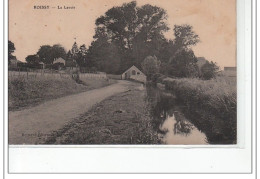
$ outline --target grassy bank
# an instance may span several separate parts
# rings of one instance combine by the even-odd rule
[[[207,137],[209,142],[213,144],[235,144],[237,136],[237,113],[236,82],[233,80],[222,78],[217,79],[205,81],[195,79],[169,79],[164,81],[166,89],[170,91],[175,94],[179,103],[183,104],[183,109],[186,115],[198,129],[205,133]]]
[[[19,76],[14,78],[10,78],[8,82],[8,105],[9,111],[17,110],[21,109],[25,107],[34,106],[42,102],[53,99],[85,91],[106,86],[115,82],[116,81],[109,81],[105,79],[92,79],[84,80],[84,84],[80,84],[76,83],[73,79],[69,78],[53,78],[49,77],[39,78],[26,78],[22,76]]]
[[[83,116],[68,124],[58,131],[54,132],[52,136],[47,140],[46,144],[158,144],[159,142],[158,136],[152,128],[151,118],[149,116],[146,103],[144,99],[145,95],[145,89],[139,88],[142,84],[133,83],[133,85],[129,91],[116,95],[105,100],[95,106]]]

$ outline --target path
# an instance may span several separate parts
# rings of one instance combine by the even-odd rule
[[[64,97],[46,102],[37,106],[27,109],[20,111],[9,112],[9,144],[33,144],[42,143],[44,140],[52,131],[60,129],[63,125],[78,117],[86,112],[94,105],[108,97],[128,90],[128,86],[132,84],[131,82],[127,81],[118,81],[118,83],[102,88],[88,91],[81,93]]]

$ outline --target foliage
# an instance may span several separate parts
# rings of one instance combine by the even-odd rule
[[[48,45],[45,45],[41,46],[37,53],[37,54],[39,57],[41,62],[45,63],[46,64],[53,64],[54,60],[61,57],[61,58],[65,59],[66,57],[66,53],[65,48],[58,44],[56,44],[52,46]]]
[[[187,50],[183,49],[175,54],[170,60],[170,70],[168,73],[173,76],[176,77],[198,77],[199,73],[199,70],[197,64],[197,59],[195,56],[193,51],[191,50]]]
[[[146,75],[149,81],[151,79],[152,75],[158,73],[160,68],[160,64],[161,64],[160,60],[158,60],[156,56],[150,56],[146,57],[142,63],[142,67],[143,71]]]
[[[89,68],[91,65],[96,67],[99,70],[108,73],[116,73],[114,74],[120,73],[120,64],[121,60],[120,58],[119,51],[115,44],[111,42],[108,42],[108,39],[105,37],[99,37],[95,42],[94,40],[88,50],[87,56]]]
[[[179,49],[186,49],[191,47],[192,46],[196,45],[200,40],[199,41],[199,36],[193,31],[193,27],[191,25],[185,24],[183,25],[174,25],[175,44],[178,48]]]
[[[66,57],[66,52],[64,47],[59,44],[56,44],[52,46],[52,50],[51,53],[52,57],[54,60],[60,58],[61,58],[65,59]]]
[[[216,75],[216,74],[219,69],[219,67],[215,64],[217,63],[206,61],[206,63],[202,66],[200,70],[201,72],[201,78],[207,80],[209,80],[217,76]]]
[[[26,61],[28,64],[35,65],[39,64],[40,60],[40,59],[38,55],[29,55],[26,57]]]
[[[100,68],[104,71],[109,71],[112,73],[119,73],[133,65],[141,68],[141,62],[146,56],[153,55],[158,55],[160,51],[161,45],[165,40],[163,33],[169,29],[165,21],[168,18],[165,10],[156,6],[146,5],[138,7],[135,1],[127,3],[119,7],[114,7],[110,9],[102,16],[96,20],[96,27],[95,40],[92,44],[88,52],[88,57],[95,59],[100,59]],[[112,64],[120,64],[110,71],[107,65],[103,69],[104,64],[109,64],[110,58],[110,56],[114,57],[116,56],[115,60]],[[106,46],[110,46],[107,44],[111,44],[114,51],[109,50],[110,47],[106,47],[102,49],[98,49],[98,42]],[[101,59],[101,56],[109,57]],[[102,56],[98,54],[102,52]]]
[[[10,64],[10,60],[13,59],[15,59],[15,55],[14,57],[12,53],[14,53],[15,49],[15,46],[13,42],[9,40],[8,41],[8,64]]]
[[[204,81],[205,80],[182,78],[184,79],[169,79],[164,81],[166,85],[166,89],[172,91],[176,95],[178,100],[185,106],[185,112],[188,117],[195,125],[198,129],[205,133],[210,143],[219,144],[236,144],[237,128],[237,103],[236,82],[226,79],[215,79]]]

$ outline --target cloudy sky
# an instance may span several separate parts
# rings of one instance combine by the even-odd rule
[[[110,8],[114,6],[119,6],[126,2],[131,2],[131,0],[9,0],[9,38],[15,45],[16,49],[15,54],[18,60],[25,61],[25,56],[36,53],[41,45],[52,45],[58,43],[62,45],[69,51],[76,37],[78,45],[84,44],[89,45],[93,39],[96,18],[104,14]],[[193,26],[195,31],[200,37],[201,41],[194,49],[196,56],[202,56],[217,63],[220,67],[229,66],[236,66],[236,0],[136,0],[138,7],[148,3],[165,9],[168,14],[168,23],[170,28],[169,32],[165,34],[167,38],[174,39],[172,27],[176,24],[189,24]],[[37,5],[47,5],[51,8],[47,10],[33,8]],[[57,6],[74,6],[76,9],[57,9]]]

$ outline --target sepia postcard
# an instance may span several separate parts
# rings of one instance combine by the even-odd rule
[[[237,25],[236,0],[98,0],[8,0],[9,13],[8,62],[8,145],[15,145],[197,145],[236,145],[238,140],[237,117]]]

